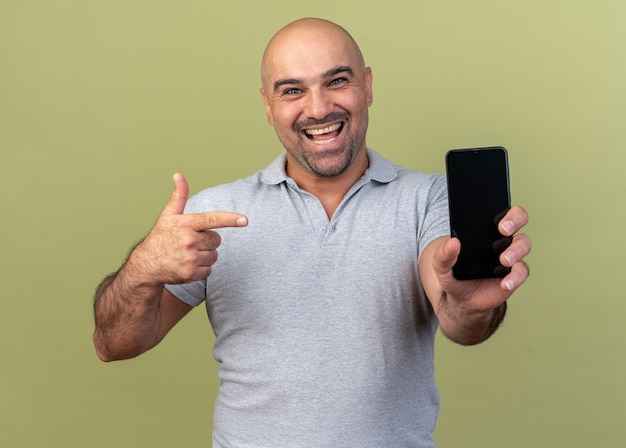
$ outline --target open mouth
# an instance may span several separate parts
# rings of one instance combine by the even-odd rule
[[[314,129],[308,129],[304,130],[305,135],[312,141],[316,144],[321,145],[329,143],[335,140],[341,132],[343,128],[343,123],[338,123],[331,125],[324,128]]]

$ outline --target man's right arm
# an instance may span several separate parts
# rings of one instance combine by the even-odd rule
[[[106,277],[97,288],[94,300],[95,331],[92,337],[98,358],[106,362],[130,358],[140,355],[158,344],[175,324],[179,321],[190,311],[192,307],[173,296],[161,285],[133,285],[132,267],[127,262],[119,271]]]
[[[191,214],[183,214],[188,196],[188,184],[182,175],[174,174],[175,190],[148,236],[137,245],[119,271],[105,278],[96,290],[94,305],[95,329],[93,338],[97,354],[103,362],[134,357],[157,345],[174,325],[188,313],[191,307],[175,297],[165,289],[165,284],[182,284],[204,279],[210,275],[211,268],[217,259],[217,250],[221,241],[220,235],[212,229],[224,227],[242,227],[247,225],[247,218],[240,214],[228,212],[210,212]]]

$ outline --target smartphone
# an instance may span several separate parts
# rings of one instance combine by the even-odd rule
[[[503,147],[492,147],[449,150],[446,156],[446,169],[448,192],[451,236],[459,238],[461,245],[461,251],[453,270],[454,277],[460,280],[503,277],[510,271],[499,263],[499,256],[512,241],[512,237],[505,237],[498,231],[497,224],[511,207],[507,150]]]

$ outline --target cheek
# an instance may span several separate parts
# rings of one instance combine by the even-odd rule
[[[292,107],[286,105],[282,105],[273,109],[272,120],[275,127],[285,131],[293,130],[293,127],[299,115],[296,109]]]
[[[350,104],[346,104],[346,109],[350,114],[352,118],[353,126],[357,126],[359,127],[366,123],[368,119],[368,106],[366,101],[357,100]]]

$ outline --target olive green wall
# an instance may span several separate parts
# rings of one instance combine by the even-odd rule
[[[260,57],[266,42],[280,26],[301,16],[323,16],[344,25],[359,42],[375,77],[368,144],[395,161],[415,169],[442,171],[444,153],[451,148],[499,144],[509,148],[513,201],[528,208],[533,221],[526,227],[534,242],[530,281],[513,298],[508,320],[495,338],[476,348],[462,348],[438,338],[437,373],[443,399],[437,434],[440,447],[624,447],[626,299],[623,292],[626,213],[624,203],[626,148],[626,3],[618,0],[498,0],[328,1],[307,2],[275,1],[190,1],[0,0],[0,239],[2,288],[0,314],[0,445],[10,447],[137,447],[208,446],[216,377],[211,352],[212,333],[202,309],[196,310],[155,350],[135,360],[105,365],[97,360],[91,345],[91,294],[101,278],[120,264],[130,246],[148,231],[172,190],[171,173],[185,172],[193,190],[245,176],[267,164],[282,150],[266,120],[258,91]]]

